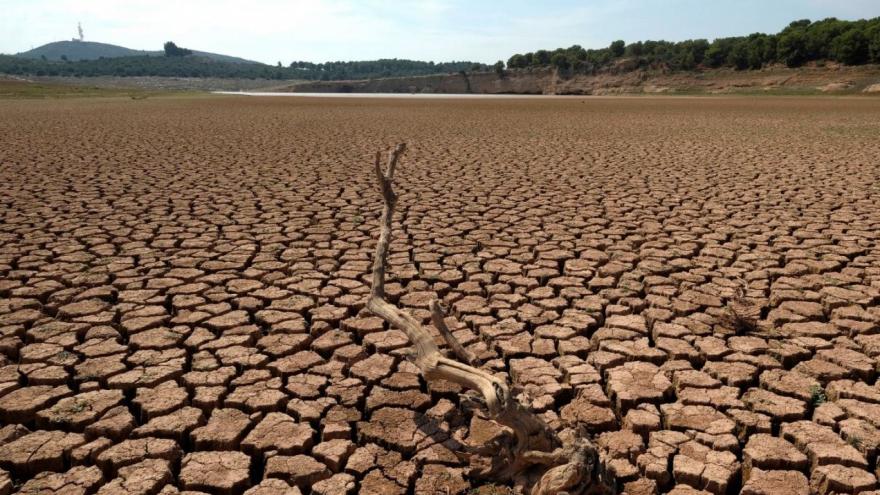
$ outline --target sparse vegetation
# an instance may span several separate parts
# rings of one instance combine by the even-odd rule
[[[70,409],[71,412],[78,413],[84,411],[89,406],[88,402],[80,400],[77,400],[74,404]]]
[[[848,443],[854,448],[860,451],[863,447],[863,440],[858,436],[852,436],[847,439]]]
[[[815,385],[810,389],[811,399],[811,403],[813,407],[817,407],[826,402],[827,402],[827,397],[823,388],[819,385]]]

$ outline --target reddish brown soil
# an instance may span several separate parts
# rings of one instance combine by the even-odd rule
[[[465,493],[478,485],[455,454],[462,442],[483,443],[499,433],[464,404],[453,385],[425,385],[405,358],[406,338],[362,310],[381,203],[371,167],[373,152],[403,140],[410,146],[398,174],[399,205],[387,292],[427,323],[429,301],[437,293],[458,319],[457,336],[494,369],[511,375],[528,403],[557,428],[568,421],[584,424],[602,451],[603,467],[626,493],[829,494],[877,490],[880,408],[880,101],[862,99],[682,98],[483,100],[365,100],[213,97],[188,99],[0,101],[0,492],[45,493],[176,493],[187,489],[215,493]],[[748,283],[747,299],[763,308],[757,326],[734,325],[726,310],[741,278]]]

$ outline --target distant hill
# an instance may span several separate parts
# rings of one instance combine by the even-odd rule
[[[489,70],[487,65],[466,61],[439,62],[441,63],[398,59],[320,63],[294,62],[288,66],[269,65],[236,57],[187,49],[183,49],[182,53],[138,50],[105,43],[72,40],[54,42],[14,55],[0,55],[0,74],[18,75],[83,77],[104,76],[129,77],[157,76],[164,77],[300,80],[341,80],[457,73]]]
[[[163,56],[156,56],[151,52],[137,52],[133,55],[116,56],[76,60],[71,55],[54,51],[52,58],[43,51],[35,49],[24,55],[0,55],[0,74],[17,75],[86,77],[99,76],[134,77],[150,76],[169,77],[296,80],[341,80],[457,73],[486,71],[490,68],[485,64],[463,61],[443,62],[439,63],[398,59],[385,59],[365,61],[313,63],[296,61],[288,66],[262,64],[257,62],[247,63],[241,59],[220,56],[194,51],[191,55],[177,56]],[[83,42],[69,42],[67,46],[76,45]],[[67,60],[61,59],[61,55],[65,55]]]
[[[69,61],[92,60],[103,58],[113,58],[137,56],[164,56],[164,51],[160,50],[155,51],[137,50],[111,44],[96,42],[71,40],[73,41],[60,41],[49,43],[15,55],[18,57],[32,59],[40,59],[44,57],[50,61],[60,61],[64,55]],[[193,50],[193,55],[207,58],[217,61],[232,63],[254,64],[259,63],[253,61],[231,56]]]
[[[100,58],[111,58],[128,56],[149,55],[159,53],[131,49],[121,46],[97,42],[75,41],[58,41],[43,45],[25,52],[18,53],[17,56],[26,58],[37,59],[44,57],[49,60],[56,61],[61,60],[61,56],[66,56],[68,60],[74,61],[81,60],[92,60]]]

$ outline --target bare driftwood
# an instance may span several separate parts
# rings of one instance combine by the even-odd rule
[[[412,316],[386,301],[384,287],[388,251],[391,238],[392,218],[397,199],[393,186],[394,171],[406,148],[405,144],[400,144],[389,153],[386,168],[382,170],[380,152],[375,155],[375,171],[384,202],[380,225],[380,233],[372,268],[372,286],[366,308],[406,334],[413,347],[412,359],[426,381],[447,380],[477,392],[481,395],[491,419],[513,431],[514,437],[505,443],[488,446],[481,453],[492,457],[492,466],[476,475],[497,481],[520,479],[535,480],[531,488],[531,495],[544,495],[568,493],[572,495],[586,492],[599,483],[597,472],[598,455],[595,446],[583,435],[567,430],[564,439],[514,397],[506,381],[474,366],[479,364],[475,356],[460,344],[446,325],[445,316],[438,301],[431,303],[432,321],[458,360],[447,358],[440,350],[431,334]]]

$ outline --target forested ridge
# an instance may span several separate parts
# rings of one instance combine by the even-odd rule
[[[831,18],[813,22],[805,19],[792,22],[777,34],[754,33],[747,36],[719,38],[709,41],[705,39],[694,39],[677,42],[647,40],[627,44],[622,40],[613,41],[607,48],[585,49],[578,45],[552,50],[543,50],[510,56],[506,68],[515,69],[535,67],[555,67],[561,70],[580,72],[591,72],[611,65],[623,59],[631,61],[630,68],[647,67],[660,67],[672,70],[693,70],[701,67],[710,68],[728,67],[741,70],[758,69],[766,65],[780,63],[792,67],[798,67],[810,62],[833,61],[848,65],[859,65],[869,63],[880,63],[880,17],[867,20],[847,21]]]
[[[360,79],[452,73],[464,71],[488,71],[487,65],[470,62],[452,62],[440,63],[394,59],[384,59],[372,61],[332,62],[323,63],[295,62],[288,66],[259,64],[246,64],[220,61],[185,53],[185,48],[182,52],[172,49],[174,55],[162,57],[150,56],[132,56],[73,61],[56,61],[24,58],[0,54],[0,73],[20,75],[88,77],[86,76],[121,76],[212,77],[216,78],[333,80]]]
[[[726,67],[740,70],[757,69],[774,63],[793,67],[828,61],[849,65],[880,63],[880,17],[866,20],[848,21],[831,18],[813,22],[806,20],[794,21],[777,34],[754,33],[746,36],[678,41],[651,40],[626,43],[622,40],[613,41],[607,48],[585,49],[579,45],[512,55],[506,63],[499,61],[492,65],[463,61],[439,63],[399,59],[384,59],[368,61],[342,61],[319,63],[296,61],[288,65],[246,64],[210,59],[168,42],[165,47],[165,56],[128,56],[75,61],[26,58],[0,54],[0,73],[43,76],[147,76],[298,80],[348,80],[474,72],[493,70],[502,76],[505,69],[554,68],[563,73],[591,73],[610,67],[625,70],[652,68],[676,71]]]

